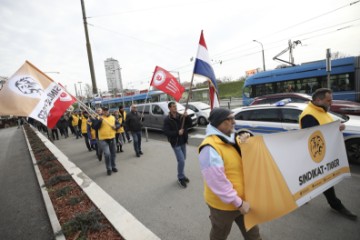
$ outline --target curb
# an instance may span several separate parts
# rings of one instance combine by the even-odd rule
[[[29,151],[33,164],[35,173],[38,181],[46,208],[50,222],[51,225],[53,230],[54,236],[56,240],[66,240],[65,236],[64,235],[61,230],[62,230],[55,211],[49,196],[43,179],[37,164],[36,160],[29,142],[24,128],[22,128]]]
[[[124,239],[133,240],[160,240],[160,238],[153,233],[107,193],[91,179],[79,168],[51,142],[41,133],[36,129],[33,128],[35,132],[63,166],[79,186],[104,215],[107,219],[120,234]],[[45,189],[44,190],[54,213],[48,212],[50,217],[55,217],[61,231],[61,228],[52,205],[49,197]],[[32,151],[30,151],[32,157],[34,162]],[[29,145],[27,138],[26,139],[29,147]],[[42,188],[39,180],[40,187]],[[34,164],[36,168],[38,167]],[[41,174],[40,176],[42,181]]]

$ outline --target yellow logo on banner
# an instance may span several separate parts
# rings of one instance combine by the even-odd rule
[[[324,158],[326,151],[326,146],[324,137],[322,133],[318,130],[311,134],[308,141],[308,146],[309,152],[313,161],[314,161],[317,163],[321,162]]]

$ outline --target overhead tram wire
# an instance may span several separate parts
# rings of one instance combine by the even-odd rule
[[[276,32],[266,35],[263,37],[259,37],[259,39],[267,38],[268,37],[284,31],[294,27],[305,23],[321,17],[339,10],[343,8],[352,6],[360,2],[360,0],[358,0],[348,4],[344,5],[335,9],[319,15],[306,20],[293,25],[285,28]],[[215,54],[215,56],[221,55],[221,54],[232,50],[238,48],[245,46],[248,43],[240,45],[239,45],[226,50],[219,53]]]
[[[303,24],[319,18],[329,14],[337,11],[344,8],[353,6],[354,5],[360,2],[360,0],[358,0],[348,4],[346,4],[333,10],[329,11],[314,17],[298,23],[285,28],[281,30],[265,36],[260,38],[261,39],[266,38],[268,37],[279,33],[292,28]]]
[[[288,40],[289,39],[299,38],[301,36],[310,34],[325,30],[331,28],[333,28],[337,26],[354,22],[360,20],[360,18],[334,25],[322,28],[309,32],[300,34],[287,38],[282,39],[272,42],[268,43],[267,46],[277,44],[277,43],[281,43],[281,45],[277,45],[272,47],[266,47],[266,50],[274,49],[283,46],[283,42]],[[302,41],[308,40],[314,38],[321,37],[319,36],[330,34],[339,31],[354,27],[354,26],[349,25],[351,26],[345,26],[341,28],[336,29],[332,31],[324,33],[320,33],[316,35],[314,35],[310,37],[299,39]],[[258,54],[258,50],[257,52],[245,53],[237,57],[228,58],[220,57],[222,59],[223,63],[236,60],[245,57],[253,55]],[[222,56],[219,54],[215,55],[218,56]],[[241,53],[243,52],[239,52],[237,53]]]

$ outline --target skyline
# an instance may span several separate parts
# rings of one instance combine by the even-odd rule
[[[113,58],[119,61],[124,88],[148,89],[155,66],[159,66],[169,71],[175,76],[179,75],[181,82],[190,82],[195,59],[201,30],[203,30],[205,39],[216,77],[221,80],[229,79],[234,80],[245,76],[245,71],[263,67],[261,47],[264,47],[266,70],[273,69],[281,63],[271,59],[286,48],[289,40],[302,42],[293,49],[295,64],[325,59],[326,49],[330,48],[332,53],[338,52],[344,56],[360,56],[360,19],[358,15],[360,8],[359,1],[337,0],[304,1],[291,4],[286,0],[266,1],[258,1],[254,3],[240,3],[234,0],[217,1],[213,0],[201,1],[193,1],[187,0],[171,2],[160,0],[149,2],[143,0],[125,1],[104,0],[100,2],[95,0],[86,0],[85,4],[90,41],[93,57],[97,86],[102,91],[107,88],[104,61],[108,58]],[[0,16],[3,20],[0,24],[0,76],[10,77],[27,60],[44,72],[48,72],[49,77],[67,87],[70,93],[75,94],[74,83],[91,84],[91,80],[86,47],[80,0],[49,1],[41,0],[35,2],[28,0],[19,1],[1,0]],[[280,57],[286,60],[288,52]]]

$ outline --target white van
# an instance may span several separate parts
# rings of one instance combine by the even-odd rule
[[[147,127],[153,129],[162,130],[163,128],[164,118],[168,116],[169,111],[168,106],[168,102],[152,102],[154,103],[137,104],[137,109],[139,113],[144,113],[144,116],[143,127]],[[191,117],[192,121],[192,127],[198,126],[197,125],[197,117],[195,113],[190,109],[187,109],[187,114]],[[181,114],[183,114],[185,109],[185,107],[179,103],[176,102],[177,107],[177,111]]]

